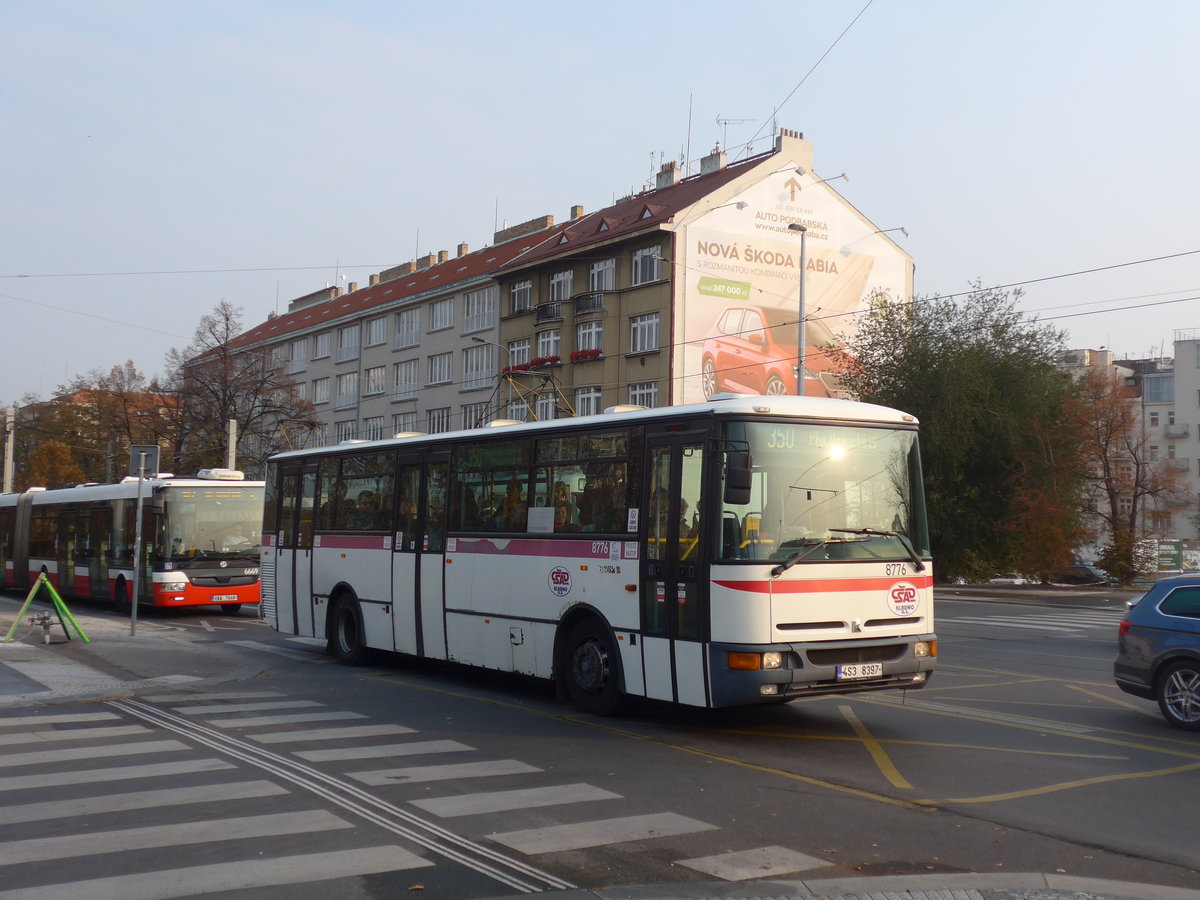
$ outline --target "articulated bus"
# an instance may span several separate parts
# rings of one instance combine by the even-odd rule
[[[241,472],[227,469],[205,469],[195,479],[160,475],[143,480],[142,565],[140,604],[168,607],[218,604],[224,613],[235,614],[244,604],[259,604],[259,536],[264,498],[264,483],[244,480]],[[43,572],[62,596],[111,601],[119,610],[128,610],[133,598],[138,478],[128,477],[114,485],[90,484],[64,489],[31,488],[20,494],[0,494],[0,588],[28,589]]]
[[[581,710],[607,715],[628,695],[702,707],[778,702],[815,695],[924,686],[936,663],[932,583],[916,419],[893,409],[837,399],[717,395],[705,404],[652,409],[614,407],[603,414],[432,435],[405,433],[390,439],[283,453],[269,461],[262,558],[264,616],[279,632],[328,640],[328,650],[346,664],[360,664],[376,649],[548,678]]]

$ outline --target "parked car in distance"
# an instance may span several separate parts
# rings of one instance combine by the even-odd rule
[[[1165,720],[1172,726],[1187,730],[1200,730],[1200,575],[1182,575],[1160,579],[1145,595],[1131,601],[1118,629],[1118,654],[1114,663],[1114,676],[1117,686],[1126,693],[1156,701]]]
[[[1003,573],[990,578],[987,583],[991,585],[1025,585],[1031,583],[1031,580],[1022,575],[1015,573]]]
[[[1082,564],[1076,564],[1065,568],[1053,574],[1049,579],[1050,583],[1072,585],[1111,585],[1116,583],[1116,579],[1112,578],[1107,572],[1094,566]]]

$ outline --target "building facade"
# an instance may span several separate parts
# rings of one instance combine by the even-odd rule
[[[875,296],[910,297],[913,289],[912,259],[876,227],[812,171],[812,145],[797,133],[783,131],[770,152],[730,164],[719,148],[703,159],[699,174],[685,176],[674,162],[661,167],[655,186],[589,214],[576,205],[561,225],[548,215],[499,232],[484,250],[431,255],[373,275],[368,286],[329,287],[292,301],[287,310],[242,334],[232,345],[241,350],[268,348],[313,404],[320,427],[312,440],[325,443],[478,427],[498,418],[524,419],[591,414],[619,404],[658,406],[695,401],[719,392],[796,393],[800,305],[805,304],[804,392],[836,395],[836,360],[852,333],[856,314]]]

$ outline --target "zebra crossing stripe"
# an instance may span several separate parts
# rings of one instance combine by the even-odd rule
[[[131,848],[158,848],[223,841],[240,840],[352,828],[352,824],[326,810],[310,810],[249,817],[215,819],[90,833],[28,839],[0,844],[0,858],[3,866],[125,851]]]
[[[0,754],[0,769],[67,761],[84,760],[93,760],[107,757],[152,754],[188,750],[193,749],[179,741],[169,740],[138,742],[90,747],[79,747],[55,750],[40,750],[35,752],[4,754]]]
[[[674,813],[660,813],[530,829],[489,835],[490,839],[523,853],[536,854],[584,849],[592,847],[714,830],[718,827]]]
[[[184,715],[205,715],[235,712],[252,712],[283,709],[310,708],[321,706],[319,702],[308,700],[293,700],[289,701],[277,701],[194,706],[173,707],[174,712]]]
[[[415,800],[409,801],[412,805],[443,818],[526,809],[610,799],[622,799],[621,795],[583,783],[576,783],[536,788],[482,793]]]
[[[331,711],[322,712],[287,714],[239,718],[213,719],[206,720],[209,725],[221,728],[234,728],[257,727],[354,719],[362,719],[368,717],[362,714],[348,711]]]
[[[387,724],[385,725],[373,725],[351,726],[336,728],[322,728],[303,731],[293,731],[275,732],[246,736],[250,739],[260,743],[276,743],[346,739],[405,734],[412,734],[414,729],[399,725]]]
[[[0,746],[36,743],[52,743],[90,739],[101,739],[150,733],[150,729],[137,725],[125,725],[121,726],[81,728],[76,729],[0,734]]]
[[[787,848],[775,846],[728,852],[712,856],[685,860],[676,860],[673,864],[683,866],[726,881],[740,881],[780,876],[834,865],[825,860],[808,856]]]
[[[131,766],[94,769],[77,769],[65,772],[56,772],[53,776],[54,786],[102,783],[116,781],[170,776],[224,770],[236,767],[222,760],[210,759],[186,760]],[[45,787],[48,779],[44,772],[31,775],[0,777],[0,794],[8,791]]]
[[[74,724],[101,721],[109,721],[120,718],[115,714],[107,712],[95,712],[91,713],[64,714],[6,717],[0,717],[0,727],[24,727],[40,725],[63,724]]]
[[[291,884],[302,884],[432,866],[433,864],[397,846],[378,846],[264,859],[225,862],[208,865],[149,872],[26,888],[0,892],[0,900],[43,900],[47,897],[86,897],[90,900],[169,900],[176,897],[244,890]]]
[[[287,789],[268,781],[258,780],[221,784],[210,784],[60,800],[4,807],[0,807],[0,825],[6,825],[132,810],[151,809],[218,801],[226,801],[284,795],[288,793]]]
[[[453,764],[347,773],[349,777],[369,786],[410,783],[541,772],[539,768],[510,759],[475,763]]]
[[[451,740],[434,740],[430,741],[397,744],[294,752],[294,755],[311,762],[321,762],[364,759],[468,751],[476,748]]]
[[[264,691],[253,691],[175,694],[144,696],[140,699],[146,702],[159,703],[177,703],[183,701],[245,700],[256,699],[276,698],[286,696],[278,692]]]

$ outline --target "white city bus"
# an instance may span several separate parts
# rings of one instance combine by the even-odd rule
[[[554,679],[579,708],[604,715],[628,695],[706,707],[785,701],[813,695],[923,686],[936,662],[931,574],[916,419],[893,409],[836,399],[721,395],[704,404],[652,409],[615,407],[601,415],[527,423],[494,423],[491,428],[434,435],[412,434],[277,455],[269,462],[262,557],[263,614],[279,632],[326,639],[337,658],[354,665],[383,650]]]

